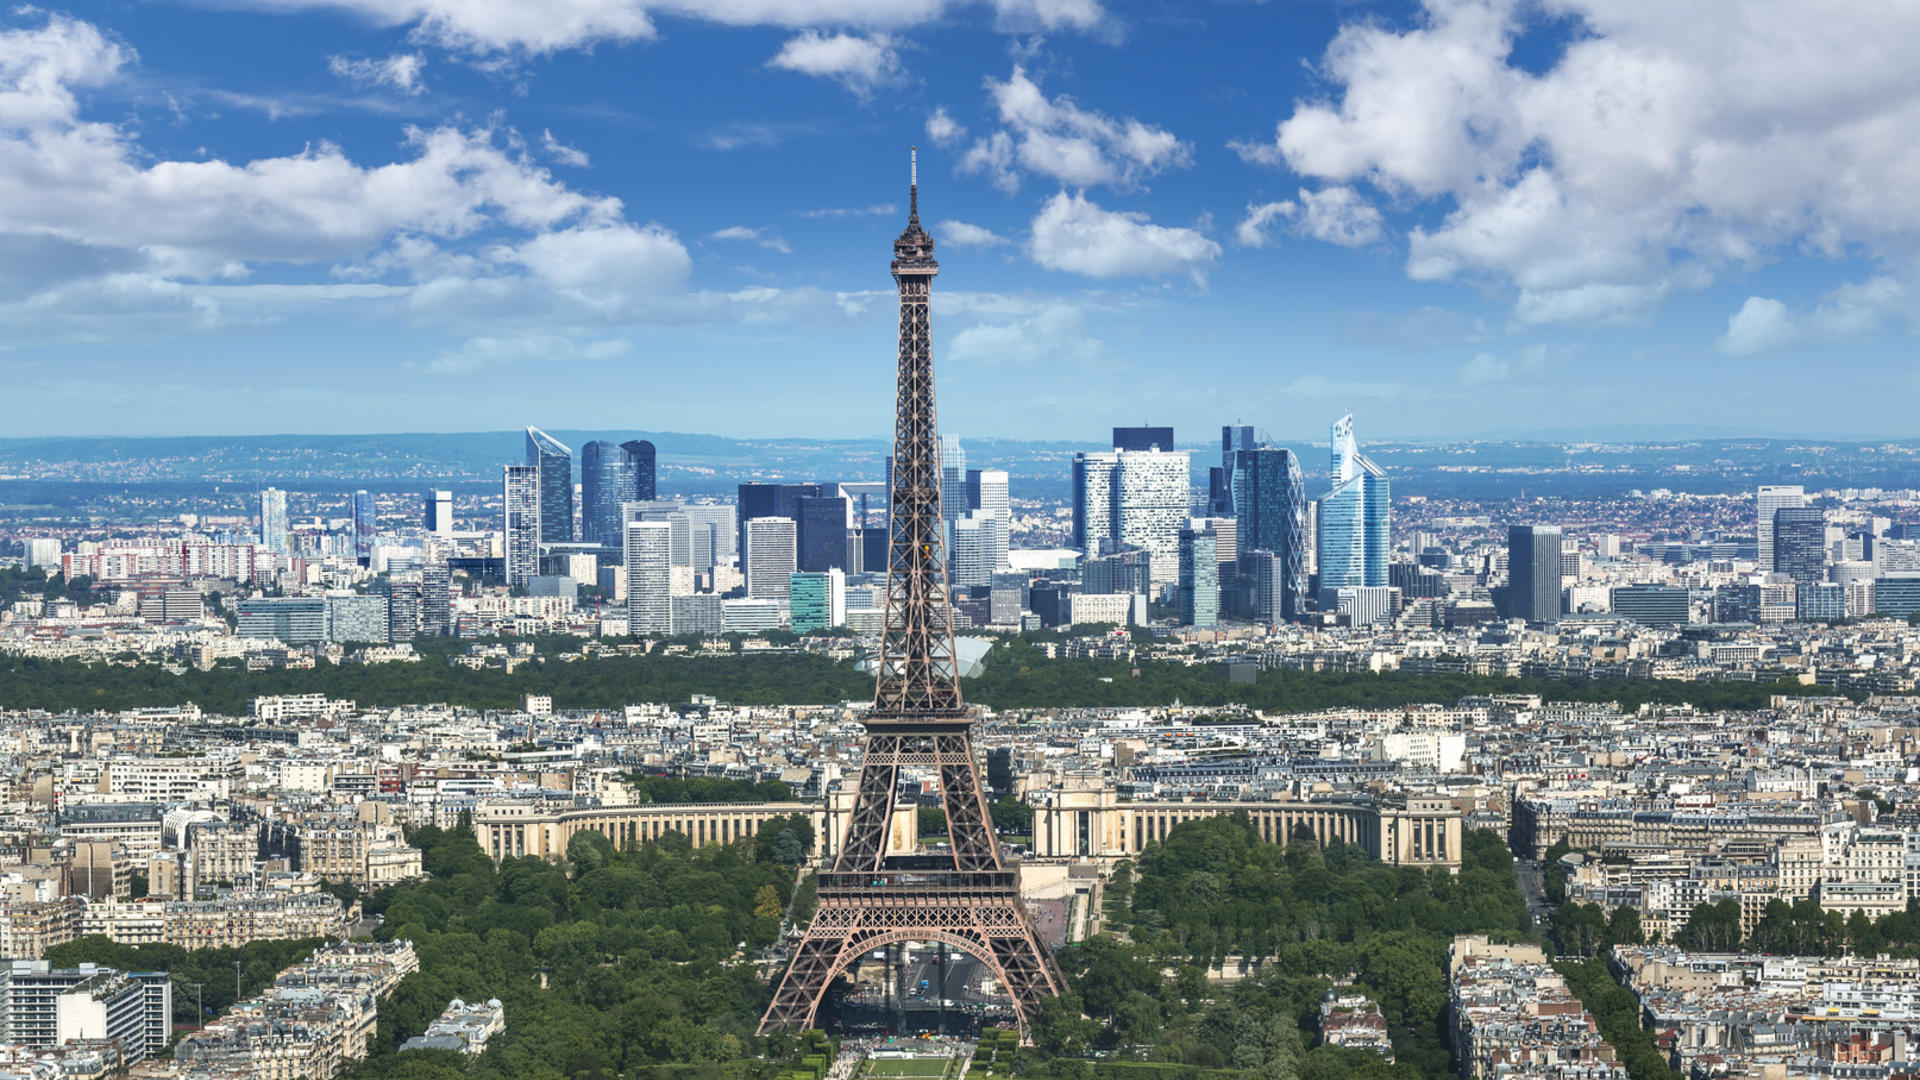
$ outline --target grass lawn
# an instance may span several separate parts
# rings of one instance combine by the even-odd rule
[[[915,1057],[911,1058],[870,1058],[864,1063],[863,1076],[877,1080],[892,1080],[897,1077],[903,1080],[922,1080],[946,1076],[954,1060],[944,1057]]]

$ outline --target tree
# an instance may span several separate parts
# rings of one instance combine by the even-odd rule
[[[777,918],[782,914],[783,908],[782,902],[777,890],[770,883],[761,886],[754,896],[753,914],[759,918]]]
[[[1719,952],[1731,951],[1738,948],[1742,939],[1740,902],[1735,899],[1726,899],[1715,903],[1702,902],[1693,909],[1686,925],[1676,940],[1681,946],[1694,951]]]

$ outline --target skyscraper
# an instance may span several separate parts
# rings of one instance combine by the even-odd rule
[[[1239,451],[1253,449],[1258,445],[1254,428],[1249,425],[1224,425],[1221,431],[1222,458],[1219,466],[1209,468],[1208,513],[1212,516],[1234,516],[1232,496],[1233,475],[1236,465],[1236,456]]]
[[[421,569],[420,633],[433,636],[446,636],[452,632],[451,611],[451,586],[450,567],[444,559],[429,559]]]
[[[940,442],[940,483],[943,519],[949,524],[965,514],[969,507],[967,495],[967,457],[958,435],[942,435]]]
[[[851,516],[851,502],[839,493],[800,497],[796,503],[796,523],[798,550],[798,570],[806,572],[822,572],[834,568],[846,569],[848,562],[848,539]]]
[[[1799,506],[1783,506],[1773,512],[1771,539],[1773,573],[1788,575],[1798,586],[1810,586],[1824,579],[1825,559],[1825,513],[1817,507]]]
[[[1178,533],[1187,525],[1191,488],[1189,454],[1149,450],[1077,453],[1073,462],[1074,545],[1087,557],[1099,556],[1102,539],[1136,546],[1148,551],[1155,585],[1174,583],[1178,570]]]
[[[790,628],[797,633],[815,632],[844,625],[846,621],[845,576],[838,568],[822,572],[796,572],[790,578]]]
[[[1558,621],[1561,613],[1562,530],[1556,526],[1515,525],[1508,530],[1508,558],[1507,617],[1526,621],[1531,624],[1551,624]]]
[[[797,533],[795,520],[783,517],[758,517],[745,522],[746,542],[743,552],[743,562],[748,597],[754,599],[788,599],[791,575],[797,570]]]
[[[967,502],[970,509],[994,520],[997,524],[994,540],[994,572],[1003,572],[1010,568],[1009,554],[1011,518],[1008,474],[1003,470],[967,470]]]
[[[503,550],[506,580],[509,587],[522,587],[539,572],[539,552],[541,533],[541,471],[536,465],[511,465],[504,468],[503,516]]]
[[[1215,534],[1210,530],[1189,528],[1180,530],[1178,540],[1178,598],[1182,625],[1203,629],[1213,628],[1218,622],[1219,593],[1218,558]]]
[[[1774,569],[1774,516],[1776,511],[1783,508],[1797,508],[1805,505],[1804,488],[1800,485],[1762,485],[1756,489],[1757,529],[1757,565],[1762,572]]]
[[[1253,447],[1234,450],[1230,488],[1232,511],[1236,526],[1237,551],[1267,550],[1281,560],[1279,587],[1282,601],[1274,620],[1296,618],[1304,612],[1307,589],[1306,554],[1307,546],[1307,503],[1302,473],[1295,455],[1288,449],[1273,447]]]
[[[356,559],[363,565],[368,565],[377,533],[377,516],[373,496],[364,489],[353,492],[350,502],[353,548]]]
[[[949,524],[950,546],[948,570],[951,587],[957,591],[976,586],[990,585],[994,571],[994,561],[999,523],[995,518],[978,511],[970,511]]]
[[[285,555],[288,551],[288,523],[285,491],[269,486],[261,491],[261,517],[260,538],[263,546],[276,554]]]
[[[635,464],[629,450],[608,441],[594,440],[581,447],[581,540],[607,548],[624,549],[621,509],[623,503],[641,501]]]
[[[791,519],[797,523],[799,519],[799,500],[804,497],[818,497],[826,493],[821,483],[775,484],[757,482],[738,485],[736,527],[736,550],[744,559],[748,522],[759,517],[778,517]]]
[[[454,528],[453,513],[453,498],[451,490],[435,489],[424,493],[424,527],[426,532],[436,538],[443,540],[451,540]]]
[[[1391,514],[1390,485],[1384,471],[1358,451],[1351,413],[1335,421],[1331,429],[1331,491],[1319,501],[1319,590],[1322,609],[1333,610],[1338,602],[1338,590],[1343,587],[1385,587],[1388,583]]]
[[[1173,427],[1135,426],[1131,427],[1113,427],[1112,432],[1112,444],[1115,449],[1125,451],[1174,450],[1174,431]]]
[[[648,440],[631,440],[621,444],[620,448],[626,452],[633,471],[636,499],[643,501],[657,500],[657,455],[655,445]]]
[[[573,509],[572,450],[539,429],[531,426],[526,429],[526,464],[539,469],[540,485],[540,527],[539,542],[545,544],[568,543],[573,541]]]
[[[672,633],[672,525],[664,521],[629,521],[625,527],[624,566],[627,582],[628,627],[631,634]]]

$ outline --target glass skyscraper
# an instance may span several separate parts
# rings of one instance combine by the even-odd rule
[[[1825,514],[1819,507],[1789,506],[1774,510],[1771,530],[1772,572],[1789,576],[1799,586],[1809,586],[1823,580],[1825,565]]]
[[[1332,610],[1337,604],[1338,590],[1343,587],[1383,587],[1388,586],[1391,518],[1390,483],[1382,469],[1358,451],[1351,413],[1333,422],[1330,441],[1331,491],[1319,502],[1318,542],[1319,594],[1322,610]]]
[[[1201,629],[1209,629],[1217,626],[1219,603],[1219,560],[1216,534],[1210,530],[1182,529],[1178,536],[1178,595],[1181,624]]]
[[[1275,446],[1234,449],[1232,459],[1231,507],[1236,526],[1237,551],[1268,551],[1279,559],[1281,603],[1276,618],[1293,618],[1303,613],[1306,590],[1307,503],[1302,473],[1295,455],[1289,450]]]
[[[269,486],[261,491],[261,521],[260,536],[263,546],[275,553],[283,555],[288,553],[288,526],[286,492]]]
[[[1507,552],[1508,556],[1507,617],[1535,624],[1552,624],[1558,621],[1561,613],[1562,553],[1562,530],[1555,526],[1531,526],[1517,525],[1509,528]]]
[[[351,497],[351,512],[353,548],[356,559],[364,566],[370,562],[377,530],[376,510],[373,497],[367,490],[356,490]]]
[[[601,439],[587,443],[582,449],[581,470],[581,541],[617,551],[624,547],[621,508],[627,502],[655,501],[655,456],[653,444],[642,439],[617,445]]]
[[[573,540],[573,505],[572,450],[537,428],[527,427],[526,432],[526,463],[539,471],[540,523],[539,543],[567,543]]]
[[[1148,552],[1155,585],[1177,582],[1179,531],[1187,526],[1191,489],[1189,453],[1150,450],[1080,453],[1073,460],[1074,545],[1087,557],[1098,557],[1103,540],[1136,546]]]
[[[512,465],[504,467],[503,486],[503,550],[506,581],[509,586],[525,586],[530,578],[539,573],[540,515],[541,474],[539,468],[529,465]]]

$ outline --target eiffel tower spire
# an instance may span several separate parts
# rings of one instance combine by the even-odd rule
[[[874,705],[865,718],[864,752],[850,817],[832,869],[818,874],[820,909],[783,977],[762,1023],[762,1030],[809,1025],[833,979],[876,948],[904,941],[940,941],[979,959],[1007,989],[1024,1030],[1041,998],[1058,994],[1064,985],[1020,898],[1017,870],[1003,867],[981,787],[958,678],[946,568],[930,324],[931,282],[938,272],[933,240],[917,219],[917,149],[912,155],[909,222],[894,244],[891,271],[899,292],[894,461],[885,619],[878,657]],[[934,768],[938,773],[950,841],[950,856],[894,856],[887,854],[901,768]]]

